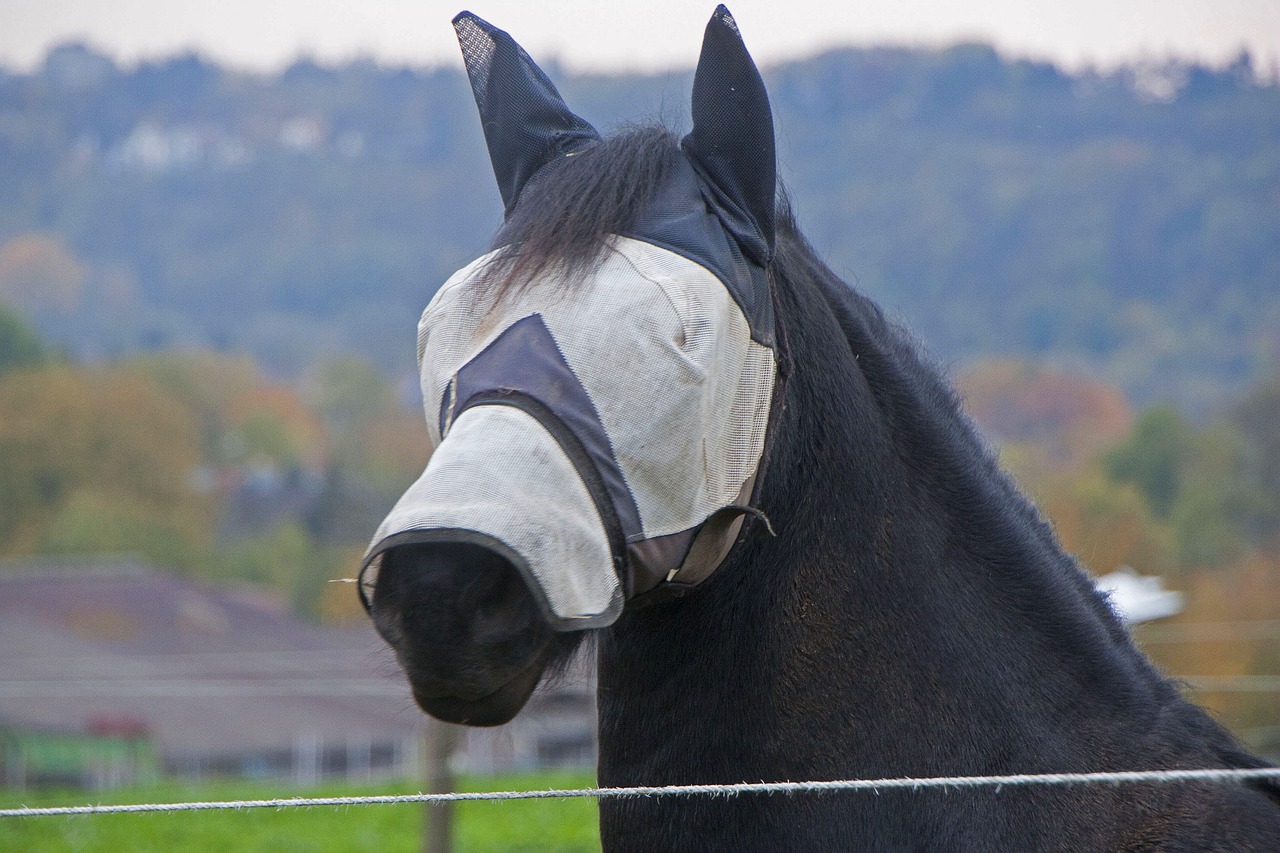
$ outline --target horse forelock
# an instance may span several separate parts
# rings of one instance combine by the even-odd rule
[[[484,273],[490,286],[503,293],[518,289],[554,267],[565,287],[592,271],[601,260],[613,235],[630,233],[662,182],[679,150],[676,134],[660,124],[630,127],[548,164],[531,179],[517,204],[493,238],[490,248],[496,250]]]

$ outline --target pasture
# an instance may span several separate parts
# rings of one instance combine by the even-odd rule
[[[273,853],[343,853],[376,849],[387,853],[421,850],[424,807],[414,804],[351,807],[156,814],[0,819],[0,850],[39,853],[115,853],[119,851],[176,853],[215,850]],[[519,851],[554,851],[576,853],[599,850],[596,802],[588,799],[458,804],[455,813],[455,848],[456,852],[515,853]],[[360,786],[340,784],[301,788],[270,781],[257,783],[232,782],[197,785],[172,784],[120,789],[99,795],[73,790],[50,790],[20,795],[6,791],[0,800],[5,806],[196,801],[298,796],[332,796],[410,793],[421,789],[417,781],[386,782]],[[463,777],[458,790],[472,791],[589,786],[593,781],[589,773],[550,772],[496,777]]]

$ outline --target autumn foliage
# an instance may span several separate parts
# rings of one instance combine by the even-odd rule
[[[0,327],[0,351],[21,354],[0,363],[0,557],[136,551],[165,566],[212,581],[256,583],[268,587],[302,613],[333,621],[363,618],[351,586],[328,581],[350,576],[371,531],[427,460],[423,415],[400,401],[384,378],[366,362],[342,358],[290,383],[265,376],[250,359],[205,352],[162,352],[95,367],[59,362],[11,314]],[[1135,630],[1138,641],[1170,673],[1197,679],[1280,674],[1280,376],[1263,383],[1215,419],[1196,425],[1168,406],[1151,406],[1135,414],[1117,389],[1093,379],[1008,360],[980,364],[957,380],[968,412],[1054,529],[1062,545],[1097,576],[1127,565],[1185,594],[1184,613]],[[1226,689],[1219,680],[1197,695],[1262,751],[1280,752],[1280,712],[1275,691]]]
[[[59,363],[38,349],[0,365],[0,558],[69,554],[137,553],[165,567],[213,581],[249,581],[273,588],[302,612],[329,618],[353,618],[357,610],[351,586],[326,584],[331,578],[349,576],[370,533],[402,489],[422,470],[426,447],[421,417],[398,403],[379,374],[359,361],[325,366],[300,387],[268,378],[248,359],[201,352],[151,354],[100,367]],[[21,345],[31,334],[15,320],[11,337]]]
[[[957,385],[968,412],[981,425],[988,436],[1003,444],[1033,445],[1055,462],[1066,465],[1079,464],[1127,436],[1133,422],[1132,410],[1119,389],[1101,381],[1041,368],[1025,362],[1012,360],[996,360],[983,363],[961,376]]]
[[[190,473],[201,461],[198,425],[194,414],[153,384],[127,371],[57,366],[40,370],[14,371],[0,379],[0,481],[0,538],[10,553],[32,553],[54,540],[73,518],[77,527],[85,527],[84,508],[97,506],[99,522],[105,527],[119,526],[142,517],[197,540],[204,536],[205,501],[189,487]]]

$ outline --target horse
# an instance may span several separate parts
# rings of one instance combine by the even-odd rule
[[[455,19],[507,212],[490,254],[452,278],[423,317],[419,348],[434,454],[426,472],[374,538],[362,575],[362,595],[377,629],[395,650],[422,710],[445,721],[483,726],[503,723],[588,640],[597,646],[600,785],[625,786],[1265,766],[1140,653],[1105,598],[996,461],[941,373],[907,332],[826,266],[802,233],[775,175],[772,120],[763,84],[729,12],[720,6],[708,26],[693,88],[693,130],[682,139],[662,127],[633,128],[604,139],[570,109],[511,37],[466,12]],[[607,850],[902,850],[1257,851],[1280,849],[1280,785],[1268,780],[1243,784],[1162,784],[611,799],[600,803],[601,840]],[[729,309],[683,320],[651,359],[683,358],[698,324],[765,354],[768,382],[728,378],[764,421],[763,437],[748,427],[731,442],[750,469],[718,492],[689,531],[649,536],[626,500],[645,476],[676,486],[717,467],[724,409],[692,430],[684,416],[703,402],[667,404],[684,386],[643,384],[652,353],[627,343],[656,322],[647,304],[579,316],[578,327],[550,325],[621,281],[624,302],[640,291],[678,314],[684,302],[721,300]],[[595,343],[573,361],[559,337],[580,333]],[[657,273],[636,274],[657,257],[676,273],[650,294]],[[616,400],[600,389],[615,380],[631,389]]]

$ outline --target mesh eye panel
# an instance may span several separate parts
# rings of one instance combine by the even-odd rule
[[[619,454],[630,457],[624,465],[641,514],[646,535],[651,537],[671,534],[695,526],[721,507],[737,502],[742,486],[754,475],[762,452],[776,367],[773,351],[751,339],[746,319],[716,277],[682,257],[640,241],[622,239],[615,242],[615,251],[634,275],[660,288],[678,315],[684,339],[681,349],[690,374],[699,378],[684,398],[676,395],[679,371],[657,374],[634,369],[610,370],[584,350],[578,363],[589,388],[606,386],[611,378],[622,389],[614,399],[653,400],[653,385],[664,387],[657,400],[640,409],[618,406],[601,413]],[[611,284],[603,274],[596,287],[635,292],[636,281],[620,271]]]

